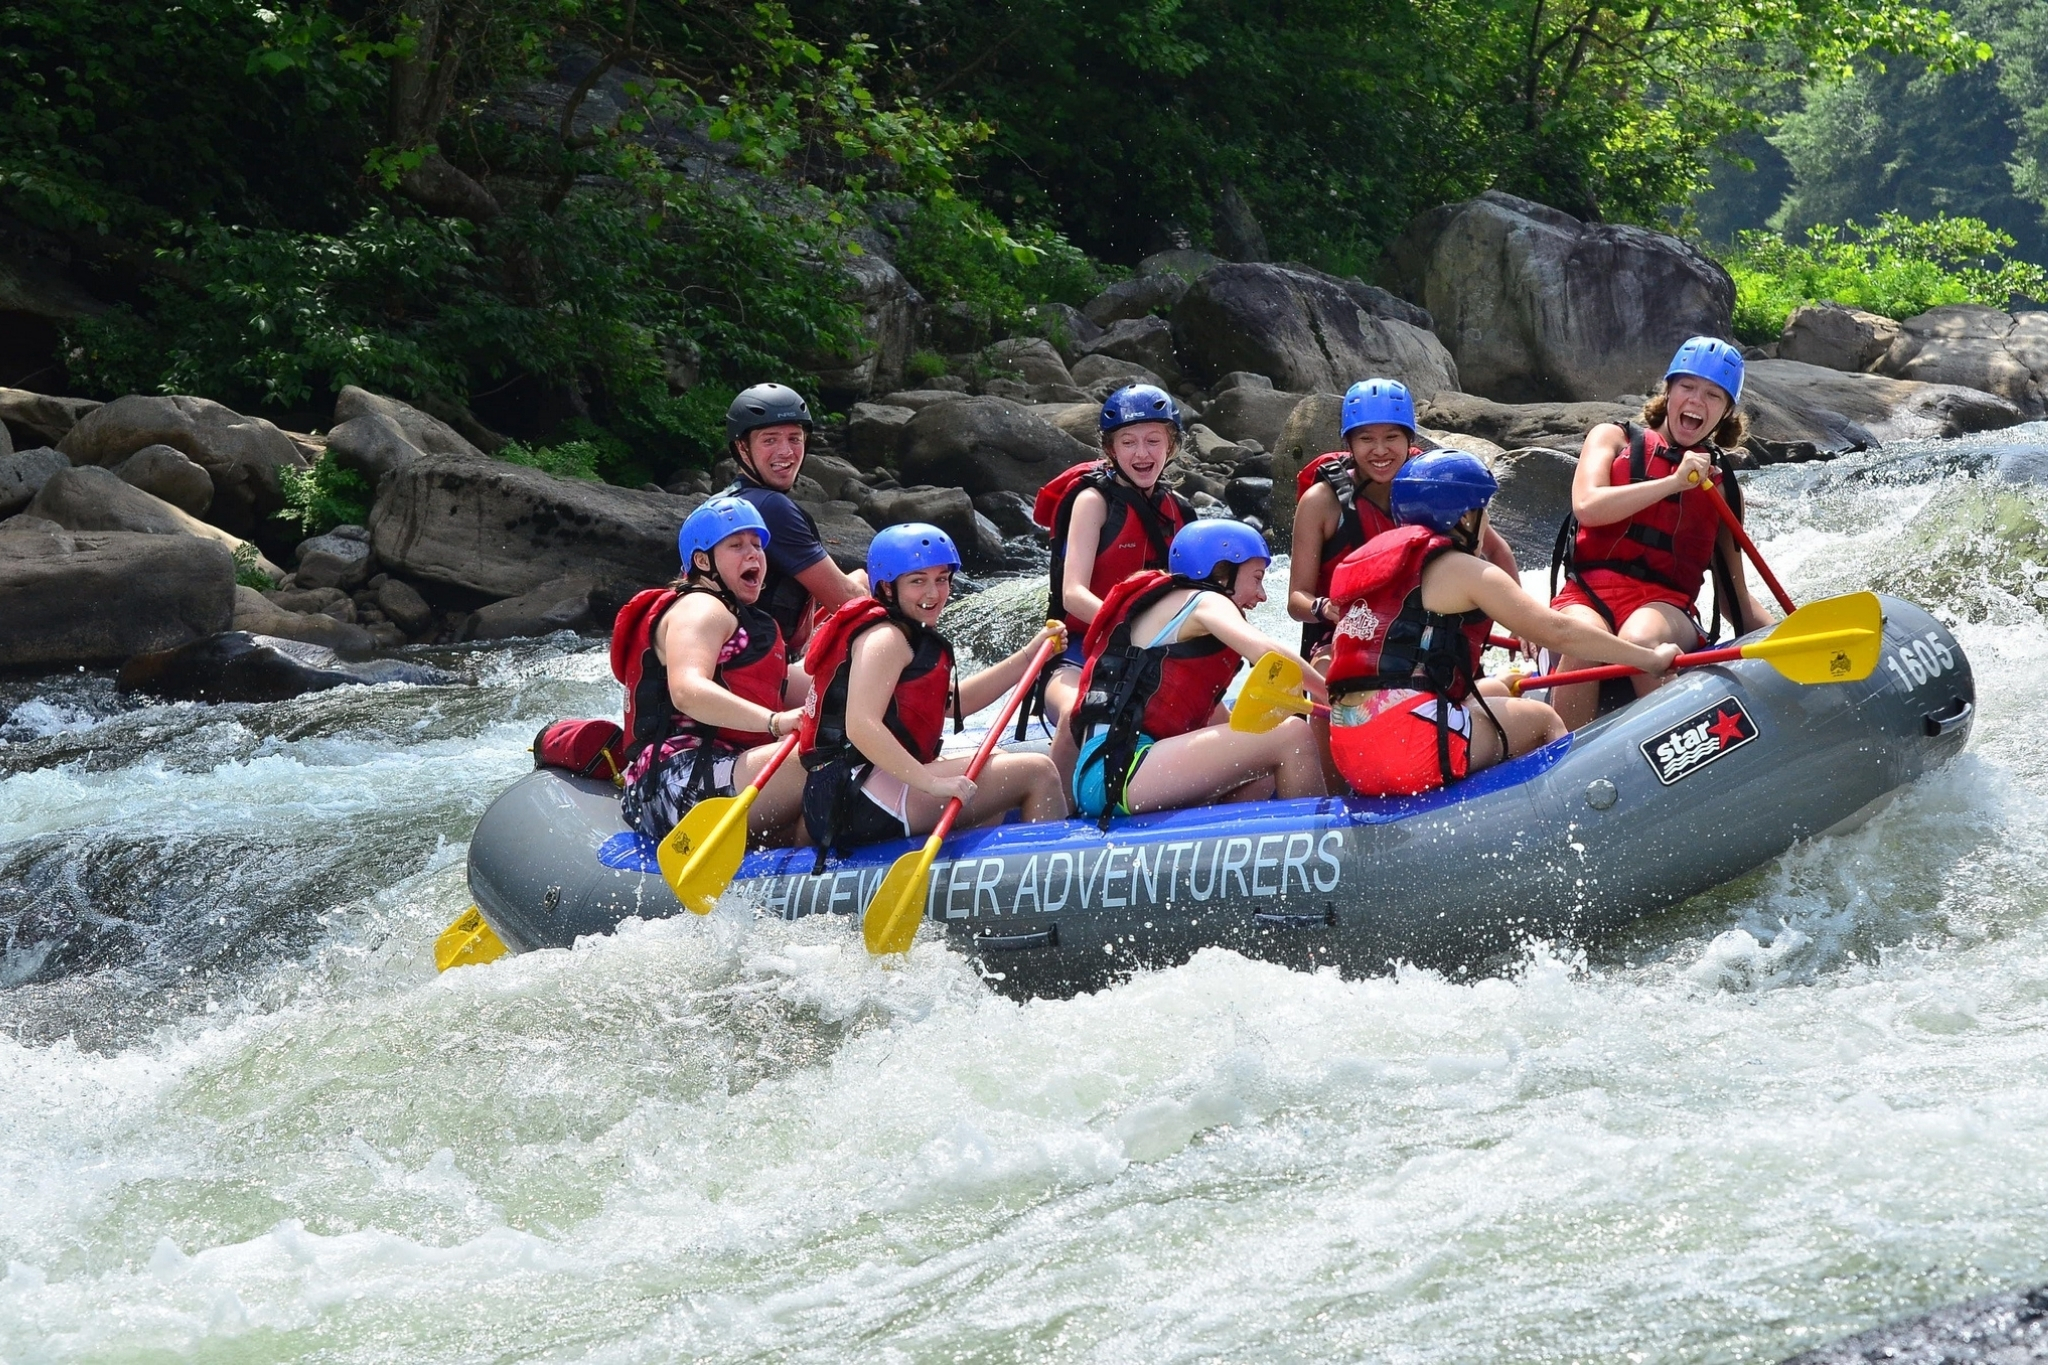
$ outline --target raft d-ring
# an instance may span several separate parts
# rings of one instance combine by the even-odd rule
[[[1586,799],[1590,807],[1596,810],[1607,810],[1614,806],[1618,799],[1618,789],[1610,779],[1600,778],[1590,783],[1586,789]]]

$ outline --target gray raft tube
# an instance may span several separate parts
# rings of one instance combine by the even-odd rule
[[[1916,604],[1884,596],[1885,648],[1874,674],[1859,683],[1798,685],[1759,659],[1690,671],[1639,702],[1541,750],[1419,798],[1268,801],[1094,822],[1011,823],[946,840],[930,879],[925,913],[1008,994],[1055,997],[1097,988],[1138,968],[1175,965],[1211,944],[1303,969],[1334,965],[1349,976],[1381,972],[1402,961],[1449,970],[1488,968],[1535,938],[1589,943],[1762,865],[1803,839],[1855,826],[1900,788],[1959,753],[1968,738],[1975,702],[1973,672],[1952,634]],[[470,847],[469,886],[487,921],[513,951],[565,946],[629,918],[678,914],[644,838],[625,831],[611,786],[543,770],[522,778],[485,812]],[[832,860],[818,876],[809,849],[750,853],[729,896],[786,919],[820,912],[857,915],[894,859],[917,845],[905,839]]]

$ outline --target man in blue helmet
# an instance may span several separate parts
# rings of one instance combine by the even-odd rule
[[[768,575],[761,604],[777,622],[792,653],[800,652],[809,634],[815,611],[819,617],[867,590],[861,575],[842,572],[827,553],[814,519],[789,495],[803,466],[812,419],[803,397],[785,385],[764,382],[742,391],[727,409],[726,433],[740,476],[721,495],[742,498],[755,507],[769,531]]]
[[[672,586],[640,592],[620,611],[613,628],[613,670],[626,689],[627,757],[621,811],[628,824],[659,840],[697,803],[711,796],[731,796],[752,782],[782,738],[795,731],[809,684],[802,670],[790,668],[778,624],[759,604],[767,576],[771,534],[755,507],[739,498],[713,497],[692,512],[679,531],[678,546],[683,572]],[[758,836],[787,833],[799,816],[802,783],[794,765],[784,764],[749,810],[749,830]]]
[[[1723,616],[1741,633],[1760,628],[1773,618],[1750,589],[1742,556],[1714,505],[1708,487],[1717,487],[1740,518],[1742,495],[1728,452],[1743,440],[1745,426],[1739,407],[1745,364],[1733,344],[1711,337],[1694,337],[1680,346],[1667,370],[1664,387],[1645,404],[1640,422],[1597,425],[1586,438],[1574,479],[1571,514],[1561,529],[1553,558],[1553,607],[1592,627],[1649,647],[1668,641],[1690,651],[1711,641]],[[1598,684],[1558,689],[1554,703],[1573,729],[1593,719],[1598,706]],[[1710,573],[1715,586],[1713,623],[1702,626],[1696,602]],[[1633,680],[1638,696],[1659,685],[1648,678]],[[1583,656],[1568,656],[1557,665],[1565,670],[1583,666]]]
[[[1499,485],[1480,459],[1465,452],[1445,449],[1409,461],[1392,482],[1392,507],[1398,526],[1344,558],[1333,577],[1332,592],[1341,609],[1328,670],[1332,760],[1352,790],[1367,796],[1404,796],[1432,790],[1565,735],[1564,725],[1552,707],[1532,699],[1510,698],[1503,683],[1480,679],[1480,657],[1495,620],[1538,645],[1663,674],[1678,653],[1676,645],[1641,648],[1546,607],[1523,591],[1517,579],[1479,556],[1487,505]],[[1473,724],[1474,707],[1488,723]]]
[[[1265,600],[1263,576],[1271,554],[1258,530],[1232,519],[1195,520],[1173,537],[1167,571],[1145,570],[1112,587],[1089,629],[1079,699],[1069,728],[1079,752],[1071,783],[1078,812],[1106,823],[1113,817],[1222,801],[1321,796],[1326,790],[1319,744],[1305,720],[1293,716],[1266,733],[1239,732],[1222,723],[1220,701],[1243,660],[1274,652],[1297,663],[1312,694],[1322,696],[1321,676],[1300,657],[1250,624],[1244,613]]]

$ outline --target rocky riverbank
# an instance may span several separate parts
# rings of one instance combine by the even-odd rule
[[[1734,293],[1725,271],[1681,241],[1638,229],[1594,224],[1492,192],[1419,218],[1390,252],[1383,274],[1398,292],[1295,264],[1231,263],[1196,251],[1165,252],[1079,309],[1053,304],[1032,311],[1029,333],[943,354],[945,373],[903,378],[915,342],[942,344],[974,329],[882,281],[868,306],[872,365],[833,378],[851,408],[821,427],[796,492],[843,566],[861,564],[876,527],[916,518],[947,528],[976,573],[1026,569],[1043,561],[1029,501],[1055,472],[1093,455],[1096,406],[1114,388],[1142,380],[1174,391],[1189,417],[1189,438],[1168,476],[1200,508],[1256,521],[1284,548],[1300,466],[1337,443],[1339,393],[1360,376],[1397,376],[1417,394],[1425,441],[1473,448],[1504,474],[1497,519],[1533,563],[1563,512],[1573,453],[1588,426],[1634,415],[1642,389],[1684,336],[1729,333]],[[108,403],[0,389],[0,667],[35,670],[112,665],[232,631],[319,646],[345,661],[412,644],[604,629],[630,592],[676,573],[675,527],[731,470],[693,471],[635,489],[559,476],[493,457],[504,441],[459,410],[444,418],[354,386],[341,391],[325,431],[297,433],[198,396],[129,395]],[[1827,307],[1796,313],[1774,354],[1753,353],[1745,401],[1753,434],[1741,458],[1760,465],[1901,439],[1999,428],[2048,410],[2048,325],[1986,309],[1942,309],[1902,324]],[[299,541],[287,530],[283,474],[326,458],[375,491],[366,520]]]

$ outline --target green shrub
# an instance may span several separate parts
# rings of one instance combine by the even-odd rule
[[[1804,245],[1788,243],[1768,232],[1743,232],[1723,261],[1737,285],[1734,329],[1738,338],[1755,345],[1777,341],[1792,310],[1825,300],[1902,320],[1942,304],[1975,303],[2004,308],[2014,296],[2048,298],[2048,272],[2033,263],[2008,258],[2014,239],[1976,219],[1942,216],[1923,222],[1888,212],[1874,226],[1810,227]]]
[[[1050,227],[1007,228],[993,213],[951,193],[939,193],[921,205],[907,226],[897,265],[926,298],[934,303],[971,302],[989,310],[998,320],[1014,326],[1028,306],[1051,301],[1080,306],[1123,272],[1102,266]]]
[[[551,446],[529,447],[517,442],[510,443],[497,452],[496,458],[507,463],[538,469],[555,476],[599,481],[598,468],[601,452],[597,444],[588,440],[574,440]]]
[[[254,544],[246,541],[236,547],[232,553],[236,584],[262,591],[274,588],[277,584],[258,562],[258,550]]]
[[[913,354],[905,364],[906,381],[922,381],[940,377],[948,373],[948,363],[944,356],[929,350],[921,350]]]
[[[307,536],[321,534],[340,524],[365,524],[373,492],[360,472],[340,466],[330,453],[325,453],[307,470],[282,466],[279,471],[285,507],[276,514],[279,519],[297,522]]]

